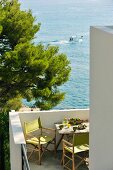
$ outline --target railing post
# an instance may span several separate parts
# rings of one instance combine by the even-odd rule
[[[25,144],[21,144],[22,152],[22,170],[25,170],[24,167],[26,167],[26,170],[31,170],[30,169],[30,168],[28,160],[26,151]]]

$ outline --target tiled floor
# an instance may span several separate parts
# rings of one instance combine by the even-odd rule
[[[38,165],[38,162],[36,160],[37,155],[35,155],[35,157],[30,160],[30,166],[31,170],[39,170],[37,169],[42,170],[63,170],[63,166],[61,165],[61,161],[62,151],[58,151],[57,156],[57,158],[54,158],[54,154],[46,152],[44,156],[43,154],[42,163],[42,165]],[[85,166],[87,165],[82,165],[77,169],[80,170],[87,170],[89,169]]]

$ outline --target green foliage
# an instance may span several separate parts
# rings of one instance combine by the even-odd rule
[[[18,96],[19,97],[13,98],[9,100],[8,101],[5,105],[2,110],[2,112],[7,113],[8,113],[10,109],[17,111],[22,107],[22,101],[21,103],[22,99],[22,98]]]
[[[31,11],[24,11],[20,10],[20,5],[17,0],[11,1],[5,0],[7,1],[0,1],[0,14],[1,12],[0,21],[0,107],[3,109],[5,102],[9,110],[9,102],[13,99],[18,97],[25,98],[29,101],[33,99],[36,101],[35,106],[41,107],[41,109],[49,109],[57,105],[60,101],[64,99],[64,93],[60,92],[58,87],[60,86],[68,80],[70,71],[69,61],[67,60],[67,56],[64,54],[59,54],[59,49],[55,46],[49,46],[45,47],[41,44],[35,45],[33,42],[35,35],[40,28],[40,24],[36,24],[36,19],[32,15]]]
[[[7,34],[7,36],[9,40],[11,48],[14,49],[15,46],[19,43],[29,41],[33,39],[35,34],[39,29],[40,28],[40,24],[34,25],[35,18],[32,15],[31,11],[29,10],[28,12],[24,11],[20,11],[20,5],[17,1],[13,1],[13,3],[12,4],[7,2],[7,5],[4,6],[3,9],[5,12],[5,16],[4,20],[2,20],[3,29],[2,34],[3,35]]]
[[[0,112],[0,141],[2,144],[2,146],[0,148],[0,153],[2,156],[0,162],[0,169],[9,170],[10,170],[10,164],[9,159],[10,155],[9,150],[9,118],[8,113],[6,113],[2,112],[1,114]]]
[[[24,11],[20,10],[20,5],[18,0],[0,0],[0,108],[1,112],[0,117],[0,137],[3,138],[3,146],[1,152],[4,153],[5,163],[5,169],[10,170],[9,161],[9,151],[8,149],[9,145],[9,141],[8,134],[9,136],[8,127],[9,129],[8,120],[8,113],[10,109],[18,110],[21,106],[21,99],[25,97],[28,101],[32,100],[36,101],[34,105],[43,109],[50,109],[55,106],[63,100],[65,93],[60,92],[59,87],[68,80],[70,71],[70,64],[65,54],[59,54],[59,48],[55,46],[49,46],[45,47],[41,44],[35,45],[33,42],[35,35],[40,28],[40,23],[36,24],[36,18],[32,16],[31,11]]]

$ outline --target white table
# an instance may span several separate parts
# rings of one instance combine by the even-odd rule
[[[64,125],[62,124],[58,124],[56,123],[55,125],[58,132],[61,136],[57,144],[56,145],[56,150],[57,150],[59,145],[64,137],[64,135],[67,135],[75,133],[85,133],[89,132],[89,122],[85,122],[81,123],[86,125],[86,128],[82,130],[75,129],[77,130],[74,132],[73,127],[76,127],[80,125],[69,126],[71,127],[66,127],[64,126],[61,130],[59,127],[60,125]]]

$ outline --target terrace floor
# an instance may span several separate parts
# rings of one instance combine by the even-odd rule
[[[58,151],[57,156],[57,158],[54,158],[54,155],[51,153],[46,152],[43,156],[42,161],[42,165],[38,165],[38,162],[36,160],[37,155],[33,156],[35,157],[30,159],[32,160],[28,161],[30,162],[30,166],[31,170],[38,170],[36,169],[45,170],[63,170],[63,166],[61,164],[62,151]],[[86,165],[82,165],[77,169],[80,170],[88,170],[88,167]],[[70,167],[71,169],[71,166]]]

